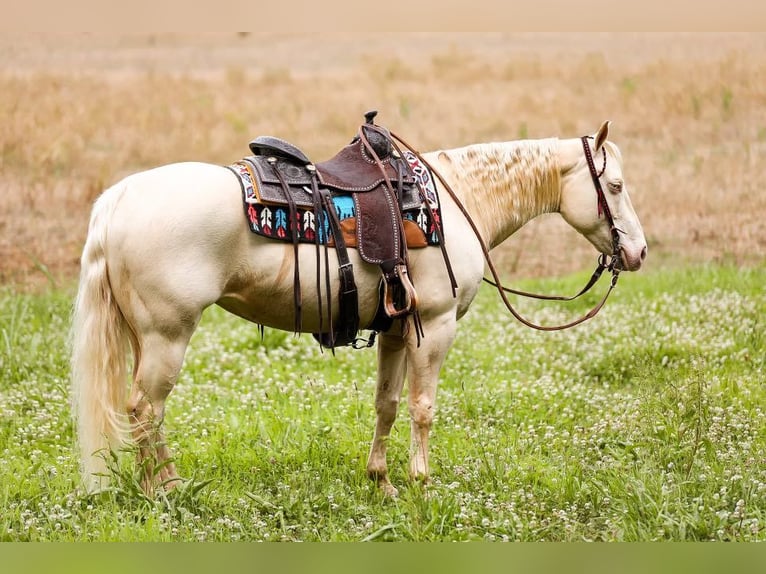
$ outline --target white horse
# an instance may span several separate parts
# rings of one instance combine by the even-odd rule
[[[159,484],[172,486],[178,477],[161,429],[167,397],[177,381],[188,343],[206,307],[215,304],[238,316],[264,326],[290,331],[295,327],[292,246],[251,234],[243,215],[242,193],[236,176],[226,167],[202,163],[177,163],[134,174],[105,191],[95,203],[82,256],[80,282],[73,319],[72,354],[73,407],[77,423],[83,478],[90,491],[107,485],[105,454],[133,444],[146,471],[143,485],[147,492]],[[396,495],[387,472],[386,443],[396,415],[405,377],[409,379],[409,410],[411,421],[410,477],[425,480],[429,477],[428,440],[433,419],[439,373],[455,334],[457,321],[466,313],[482,281],[484,265],[480,243],[455,202],[441,187],[441,205],[445,244],[459,288],[454,298],[440,249],[432,247],[409,251],[411,278],[418,291],[424,338],[417,343],[415,329],[402,329],[401,319],[378,339],[378,366],[375,405],[377,419],[366,471],[386,494]],[[487,247],[497,246],[533,217],[555,211],[603,253],[613,254],[611,227],[601,215],[582,139],[551,139],[479,144],[423,155],[446,180],[472,217]],[[620,231],[620,267],[632,271],[639,269],[647,253],[645,238],[623,180],[622,158],[617,146],[607,140],[609,122],[603,124],[588,144],[597,163],[606,163],[600,177],[615,225]],[[376,311],[381,269],[363,262],[354,248],[350,250],[359,296],[360,326],[368,326]],[[306,281],[303,290],[303,331],[316,332],[319,328],[313,281]],[[315,246],[302,244],[299,251],[300,267],[308,278],[316,276]],[[132,389],[127,396],[127,351],[133,354]],[[333,271],[335,293],[338,275]]]

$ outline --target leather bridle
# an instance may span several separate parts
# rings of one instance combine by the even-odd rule
[[[619,266],[621,261],[620,229],[616,227],[613,217],[601,184],[600,179],[606,168],[606,153],[604,144],[601,148],[603,155],[603,164],[602,168],[598,173],[596,170],[588,139],[593,139],[592,136],[583,136],[581,139],[583,146],[585,156],[598,198],[598,214],[600,218],[603,213],[610,228],[610,232],[612,236],[613,251],[611,256],[613,264]]]
[[[455,193],[439,172],[418,152],[398,136],[391,131],[391,136],[416,156],[438,179],[468,222],[480,244],[486,263],[494,281],[484,278],[484,281],[496,287],[503,302],[512,315],[523,324],[533,329],[545,331],[556,331],[573,327],[595,316],[601,309],[617,283],[622,266],[621,260],[620,229],[616,227],[613,217],[601,184],[600,179],[606,168],[606,151],[602,145],[603,163],[600,172],[596,169],[588,140],[593,139],[592,135],[581,137],[586,160],[597,195],[599,219],[603,214],[609,226],[612,239],[612,255],[599,254],[596,269],[587,283],[577,294],[568,297],[536,294],[504,287],[490,256],[490,252],[475,223]],[[598,281],[605,270],[609,270],[612,275],[608,290],[596,306],[583,316],[565,324],[553,326],[538,325],[528,320],[518,313],[507,298],[506,293],[544,300],[569,301],[576,299],[591,289]]]

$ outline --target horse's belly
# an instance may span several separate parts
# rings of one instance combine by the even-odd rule
[[[296,320],[295,258],[292,245],[253,236],[246,266],[240,266],[227,284],[217,304],[234,314],[256,323],[273,328],[290,331],[295,330]],[[298,284],[297,298],[300,302],[302,332],[318,332],[320,328],[320,309],[322,316],[322,330],[328,330],[328,311],[332,311],[333,321],[337,324],[339,307],[339,274],[336,254],[334,248],[327,251],[328,263],[326,268],[324,247],[320,249],[320,266],[317,272],[316,249],[313,245],[301,245],[299,249]],[[378,287],[381,275],[379,269],[362,261],[355,250],[349,250],[349,257],[352,262],[359,306],[360,328],[368,325],[372,320],[377,309]],[[331,294],[328,306],[327,287],[328,278]]]

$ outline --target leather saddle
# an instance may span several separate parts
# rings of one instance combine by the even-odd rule
[[[258,203],[281,205],[288,205],[287,192],[282,184],[282,179],[286,183],[293,200],[298,207],[312,207],[314,203],[311,194],[311,181],[315,171],[320,185],[329,189],[336,194],[362,193],[375,190],[385,182],[385,173],[391,183],[398,184],[401,177],[402,189],[401,205],[405,210],[421,206],[421,199],[414,176],[404,160],[394,155],[394,151],[378,145],[383,153],[378,153],[384,171],[374,162],[358,137],[329,160],[313,164],[299,148],[284,140],[270,136],[260,136],[250,142],[250,148],[254,155],[246,159],[253,165],[258,184],[256,192]],[[399,166],[404,168],[401,174],[398,170]]]
[[[389,132],[373,122],[376,112],[367,113],[356,137],[333,157],[325,162],[313,163],[304,152],[290,142],[271,136],[259,136],[248,145],[254,155],[244,159],[252,168],[255,196],[249,202],[287,207],[293,223],[298,208],[314,210],[318,228],[327,228],[337,255],[341,285],[338,324],[324,328],[322,307],[321,278],[317,275],[320,331],[313,336],[324,346],[330,348],[354,343],[359,329],[358,302],[353,273],[339,219],[333,204],[333,196],[350,195],[354,201],[356,246],[362,259],[381,268],[382,276],[381,301],[377,318],[371,327],[375,330],[386,330],[394,319],[416,313],[417,294],[409,278],[407,250],[402,211],[419,206],[425,200],[407,161],[402,158],[393,144]],[[296,331],[301,329],[301,298],[297,251],[298,243],[297,234],[293,233],[295,260],[294,295],[296,310]],[[332,318],[332,299],[329,292],[329,277],[325,277],[325,299],[328,317]],[[317,233],[317,264],[320,260],[319,232]],[[325,263],[327,259],[327,243],[325,243]]]

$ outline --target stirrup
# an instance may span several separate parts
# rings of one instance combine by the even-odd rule
[[[407,267],[403,264],[400,264],[395,267],[396,274],[404,291],[404,307],[398,309],[393,299],[393,295],[388,280],[384,280],[384,291],[383,295],[384,301],[384,308],[386,315],[392,318],[409,315],[414,312],[417,306],[417,294],[414,287],[409,279]]]

